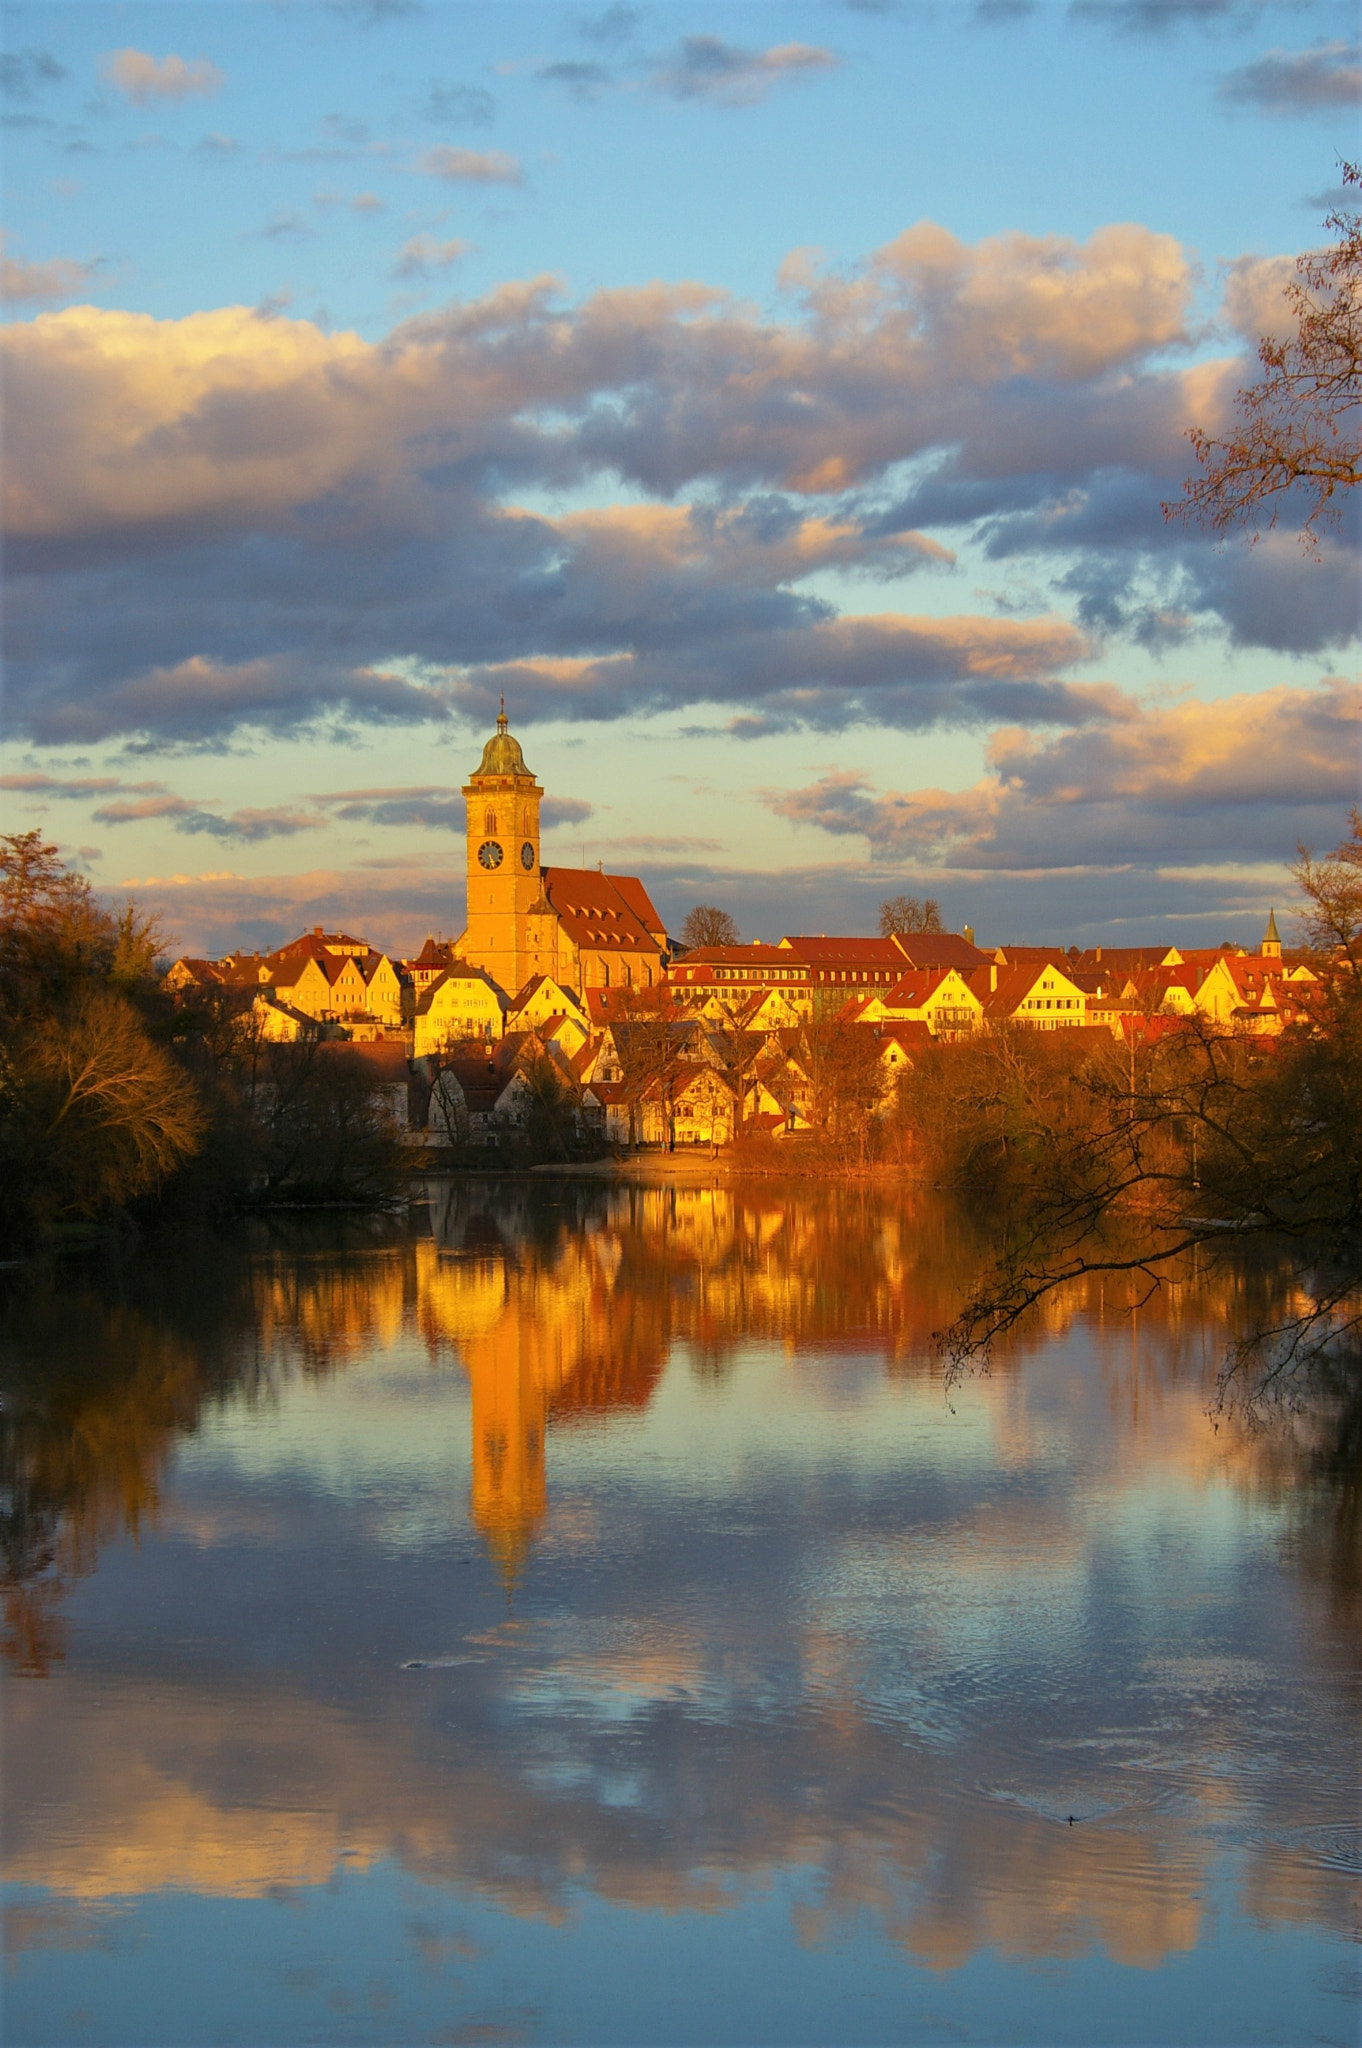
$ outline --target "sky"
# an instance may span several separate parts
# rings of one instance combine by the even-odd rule
[[[1362,774],[1355,530],[1328,531],[1312,556],[1289,531],[1227,542],[1162,515],[1193,465],[1187,428],[1223,429],[1302,252],[1321,245],[1358,137],[1362,68],[1354,8],[1327,0],[1000,0],[444,6],[411,0],[179,0],[179,5],[21,5],[4,11],[5,652],[0,830],[41,829],[108,899],[156,911],[174,952],[275,944],[318,921],[399,950],[463,929],[463,784],[504,701],[545,792],[543,858],[640,874],[673,927],[696,900],[730,908],[746,938],[871,929],[885,895],[929,895],[984,942],[1256,941],[1296,846],[1337,843]]]

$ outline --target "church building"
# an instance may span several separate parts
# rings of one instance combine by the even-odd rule
[[[649,988],[663,981],[670,947],[665,929],[639,878],[605,874],[601,870],[541,866],[539,813],[543,792],[508,726],[504,706],[477,768],[463,789],[467,810],[467,928],[454,949],[468,964],[482,969],[513,998],[532,979],[543,974],[578,993],[590,988]]]

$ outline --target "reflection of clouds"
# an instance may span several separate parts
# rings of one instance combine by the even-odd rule
[[[1354,1767],[1343,1701],[1356,1658],[1326,1619],[1329,1590],[1285,1575],[1277,1551],[1290,1506],[1289,1468],[1264,1468],[1265,1446],[1204,1413],[1234,1288],[1214,1278],[1129,1321],[1096,1285],[1057,1301],[989,1376],[944,1395],[920,1354],[970,1270],[970,1248],[931,1207],[872,1196],[577,1188],[554,1203],[514,1186],[442,1190],[433,1234],[338,1257],[268,1254],[249,1267],[244,1341],[264,1351],[254,1399],[195,1409],[188,1335],[171,1345],[182,1379],[160,1434],[138,1441],[135,1467],[152,1486],[178,1426],[199,1429],[137,1558],[115,1562],[119,1622],[93,1666],[74,1656],[59,1688],[16,1687],[9,1727],[7,1875],[85,1907],[179,1888],[212,1897],[261,1897],[385,1862],[524,1914],[562,1920],[583,1893],[656,1911],[728,1911],[794,1868],[814,1874],[797,1923],[806,1944],[834,1942],[862,1915],[911,1955],[944,1970],[985,1949],[1036,1960],[1091,1950],[1147,1968],[1206,1939],[1206,1895],[1235,1845],[1243,1907],[1263,1921],[1347,1927],[1344,1867],[1331,1822]],[[517,1584],[513,1612],[457,1522],[469,1477],[481,1541]],[[85,1410],[87,1444],[110,1411]]]
[[[801,1938],[824,1943],[868,1912],[889,1938],[935,1968],[954,1968],[985,1946],[1018,1958],[1074,1957],[1098,1944],[1118,1961],[1147,1967],[1197,1946],[1220,1832],[1230,1820],[1211,1756],[1201,1758],[1209,1813],[1198,1827],[1190,1800],[1164,1813],[1160,1788],[1115,1786],[1075,1764],[1076,1747],[1041,1785],[988,1738],[951,1757],[904,1741],[901,1729],[844,1699],[818,1711],[766,1718],[737,1709],[720,1720],[687,1711],[676,1690],[697,1683],[689,1664],[656,1667],[642,1685],[575,1661],[514,1739],[488,1745],[486,1724],[465,1713],[452,1748],[420,1706],[373,1702],[342,1712],[270,1687],[244,1700],[195,1689],[78,1682],[69,1713],[43,1727],[40,1700],[21,1701],[13,1738],[62,1792],[46,1826],[21,1814],[8,1830],[7,1877],[86,1904],[175,1889],[216,1897],[263,1897],[393,1857],[424,1880],[474,1889],[515,1913],[561,1920],[579,1889],[644,1910],[713,1911],[737,1905],[791,1866],[819,1873],[817,1902],[800,1913]],[[1268,1810],[1249,1832],[1244,1904],[1259,1918],[1347,1928],[1346,1893],[1311,1832]],[[72,1740],[77,1720],[96,1733],[88,1747]],[[19,1924],[13,1944],[49,1938]]]

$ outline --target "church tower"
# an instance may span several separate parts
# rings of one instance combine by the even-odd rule
[[[525,762],[519,742],[510,734],[503,701],[495,733],[486,743],[479,766],[463,789],[466,802],[467,927],[459,952],[472,965],[483,968],[507,994],[513,997],[533,974],[552,964],[541,961],[543,915],[539,815],[543,791]]]

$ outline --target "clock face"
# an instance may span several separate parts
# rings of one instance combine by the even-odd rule
[[[527,841],[522,844],[520,855],[522,867],[528,872],[533,870],[535,863],[535,850],[532,842]]]
[[[483,867],[490,870],[499,867],[504,857],[503,850],[500,844],[493,840],[483,842],[479,849],[478,858]]]

